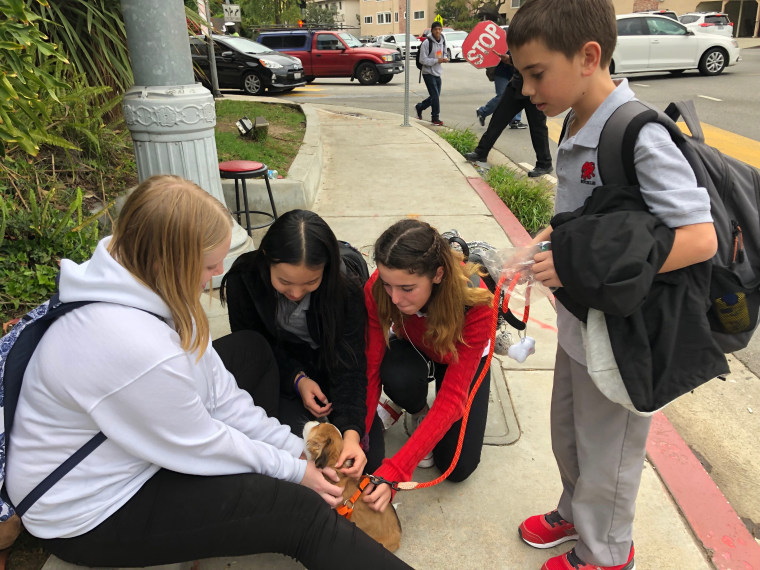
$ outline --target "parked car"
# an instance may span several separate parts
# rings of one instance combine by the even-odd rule
[[[678,20],[687,27],[686,28],[695,32],[700,32],[717,34],[729,37],[733,37],[733,22],[731,22],[727,14],[718,12],[702,12],[700,13],[690,13],[682,15]]]
[[[445,37],[447,50],[447,56],[450,61],[461,60],[465,60],[462,51],[462,45],[469,33],[462,31],[445,31],[441,33]]]
[[[219,87],[240,89],[251,95],[262,95],[267,90],[273,93],[287,91],[306,84],[303,66],[299,59],[274,51],[263,45],[243,37],[213,35],[214,49]],[[195,36],[190,38],[191,53],[196,80],[210,88],[210,67],[208,57],[208,48],[204,36]]]
[[[378,36],[376,40],[376,45],[381,48],[392,49],[398,51],[402,58],[405,58],[406,46],[406,34],[392,34],[390,35],[386,35]],[[415,59],[421,43],[419,39],[412,35],[410,38],[410,59]]]
[[[739,47],[735,40],[714,34],[697,34],[687,29],[684,25],[665,16],[636,13],[617,16],[618,41],[610,65],[610,73],[619,73],[657,71],[669,71],[673,73],[679,73],[685,70],[697,68],[704,75],[718,75],[728,66],[734,65],[741,60]]]
[[[346,32],[326,30],[298,30],[265,31],[259,34],[258,40],[270,49],[289,54],[301,60],[307,83],[318,77],[348,77],[359,80],[362,85],[385,84],[391,81],[394,75],[403,72],[404,66],[398,51],[375,47],[366,47],[354,36]]]
[[[648,14],[665,16],[677,21],[680,19],[675,12],[671,10],[667,10],[661,9],[663,10],[652,10],[635,12],[638,14]]]

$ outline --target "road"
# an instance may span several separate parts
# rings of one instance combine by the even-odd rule
[[[666,415],[696,454],[750,530],[760,539],[760,438],[760,334],[756,334],[749,346],[730,357],[732,373],[725,382],[714,380],[666,408]],[[693,99],[700,117],[707,141],[724,152],[760,168],[760,122],[757,117],[760,106],[760,48],[742,49],[743,61],[716,77],[702,77],[695,69],[676,77],[666,73],[632,75],[627,78],[637,96],[663,109],[673,100]],[[400,74],[387,85],[364,86],[346,79],[322,79],[276,98],[364,108],[404,114],[404,75]],[[441,105],[441,118],[447,126],[470,129],[479,136],[486,129],[478,124],[474,110],[493,96],[493,84],[487,80],[484,73],[463,62],[445,65]],[[534,163],[535,158],[527,130],[507,129],[497,142],[496,148],[515,162]],[[408,110],[412,117],[414,104],[428,95],[423,84],[417,82],[418,72],[412,62]],[[554,156],[562,121],[561,116],[549,120],[550,142]]]

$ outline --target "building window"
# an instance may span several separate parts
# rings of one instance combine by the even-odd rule
[[[365,16],[364,19],[364,23],[367,24],[372,24],[373,22],[373,17],[371,16]]]
[[[424,10],[422,11],[414,11],[413,16],[414,19],[416,20],[420,20],[425,18],[425,14]]]
[[[399,21],[399,14],[400,13],[396,12],[394,14],[394,19],[395,23],[398,23]]]
[[[382,13],[377,13],[377,24],[391,23],[391,12],[380,12]]]
[[[518,8],[521,6],[522,0],[511,0],[511,8]]]

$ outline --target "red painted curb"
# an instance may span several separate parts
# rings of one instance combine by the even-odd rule
[[[529,245],[531,237],[514,215],[508,208],[491,187],[480,177],[468,177],[467,180],[472,187],[476,191],[492,214],[497,222],[501,225],[510,241],[516,247],[523,247]]]
[[[747,570],[760,568],[760,547],[744,525],[725,497],[669,421],[662,412],[654,415],[647,444],[647,455],[678,505],[693,531],[711,555],[712,561],[718,569]]]
[[[693,532],[708,552],[715,567],[720,570],[760,570],[760,546],[751,535],[725,497],[669,421],[661,412],[654,415],[647,443],[647,455],[682,512]],[[468,182],[478,194],[501,226],[514,246],[521,247],[529,244],[531,237],[513,214],[488,184],[481,177],[473,178],[467,177]]]

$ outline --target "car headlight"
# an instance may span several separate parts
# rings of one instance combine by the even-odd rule
[[[278,69],[283,67],[282,65],[274,61],[263,58],[260,58],[259,61],[263,66],[269,69]]]
[[[383,55],[382,57],[383,61],[390,62],[394,61],[394,56],[393,54],[389,54],[387,55]]]

